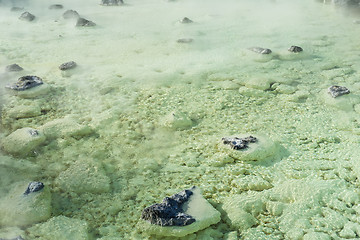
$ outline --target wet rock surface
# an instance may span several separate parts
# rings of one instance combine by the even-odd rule
[[[8,72],[14,72],[21,71],[24,69],[17,64],[12,64],[7,66],[6,66],[5,70]]]
[[[123,0],[102,0],[101,3],[101,5],[110,6],[115,6],[119,5],[124,4]]]
[[[59,69],[64,71],[65,70],[72,69],[76,67],[77,66],[76,62],[72,61],[70,61],[65,63],[64,63],[59,66]]]
[[[163,226],[184,226],[192,224],[196,221],[193,217],[183,212],[182,207],[183,204],[188,201],[190,197],[193,193],[190,188],[179,193],[175,194],[170,197],[165,197],[162,203],[158,203],[146,208],[143,210],[141,218],[148,221],[152,224]]]
[[[27,195],[31,193],[37,192],[43,189],[44,188],[44,184],[41,182],[30,182],[25,192],[24,191],[24,195]]]
[[[184,18],[180,20],[180,24],[181,23],[185,24],[192,23],[194,22],[190,19],[186,17],[184,17]]]
[[[49,6],[49,9],[63,9],[63,5],[59,4],[53,4]]]
[[[251,143],[255,143],[259,140],[255,137],[251,136],[243,138],[233,137],[235,138],[230,137],[226,137],[222,138],[223,143],[226,145],[230,145],[231,148],[235,150],[239,150],[248,148],[249,144]]]
[[[76,25],[78,27],[88,27],[95,26],[97,25],[93,22],[84,18],[78,18]]]
[[[23,91],[40,85],[44,83],[43,82],[41,78],[36,76],[22,76],[24,77],[20,77],[16,83],[12,85],[6,86],[7,88],[12,89],[18,91]]]
[[[35,18],[36,17],[32,14],[28,12],[24,12],[24,14],[23,12],[19,18],[20,20],[29,21],[29,22],[34,20]]]
[[[178,39],[177,42],[180,43],[189,43],[193,42],[193,39],[191,38],[180,38],[182,39]]]
[[[328,93],[334,98],[347,94],[351,93],[350,92],[350,90],[345,87],[341,86],[334,85],[328,88]]]
[[[257,47],[252,47],[248,49],[256,53],[263,54],[269,54],[273,52],[271,50],[267,48]]]
[[[73,10],[68,10],[63,13],[63,18],[66,19],[76,19],[80,17],[79,13],[77,11]]]
[[[303,51],[303,49],[301,47],[297,46],[292,46],[287,50],[294,53],[298,53]]]

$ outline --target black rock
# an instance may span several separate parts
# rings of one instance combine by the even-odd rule
[[[44,184],[41,182],[30,182],[25,192],[24,191],[24,195],[27,195],[34,192],[37,192],[43,189],[44,188]]]
[[[13,7],[9,10],[15,12],[17,11],[21,11],[25,9],[22,7]]]
[[[32,130],[29,130],[29,134],[34,137],[34,136],[38,136],[39,134],[38,130],[34,129],[30,129]]]
[[[291,46],[288,50],[288,51],[296,53],[302,52],[303,50],[301,47],[297,46]]]
[[[24,69],[17,64],[12,64],[5,67],[7,68],[5,70],[8,72],[14,72],[21,71]]]
[[[190,224],[196,221],[193,217],[183,212],[182,207],[183,204],[188,201],[190,197],[193,193],[190,188],[174,195],[170,197],[165,197],[162,203],[155,204],[148,207],[143,210],[141,218],[148,221],[152,224],[163,226],[185,226]]]
[[[19,18],[20,20],[29,21],[33,21],[35,18],[36,17],[32,14],[28,12],[24,12],[24,14],[23,12]]]
[[[77,66],[76,62],[72,61],[68,62],[67,62],[60,65],[59,68],[61,70],[66,70],[74,68]]]
[[[8,88],[19,91],[24,91],[24,90],[32,88],[39,85],[43,84],[42,79],[36,76],[22,76],[24,77],[20,77],[16,83],[6,87]]]
[[[350,92],[350,90],[346,88],[347,87],[332,85],[334,86],[329,87],[328,89],[328,93],[334,98],[347,94],[351,93]]]
[[[78,18],[76,25],[78,27],[89,27],[97,25],[93,22],[84,18]]]
[[[54,5],[50,5],[49,8],[50,9],[63,9],[63,5],[59,4],[52,4]]]
[[[79,18],[80,16],[78,12],[74,10],[68,10],[63,13],[63,18],[66,19],[70,19],[74,18],[75,19]]]
[[[186,17],[184,17],[181,21],[180,19],[180,23],[189,24],[187,23],[192,23],[194,22],[190,19]]]
[[[177,42],[180,43],[189,43],[193,42],[193,39],[191,38],[181,38],[183,39],[178,39]]]
[[[123,0],[102,0],[101,3],[101,5],[110,6],[115,6],[119,5],[124,4]]]
[[[248,137],[243,138],[233,137],[235,138],[230,137],[226,137],[222,138],[223,143],[227,145],[230,145],[231,148],[235,150],[239,150],[248,148],[248,147],[250,143],[254,143],[258,141],[256,137],[250,136]]]
[[[257,53],[262,54],[269,54],[273,52],[269,49],[267,48],[255,47],[250,48],[248,49],[250,50]]]

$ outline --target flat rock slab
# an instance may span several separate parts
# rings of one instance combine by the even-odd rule
[[[25,12],[21,14],[19,18],[21,20],[25,21],[29,21],[29,22],[34,20],[35,18],[36,17],[32,14],[28,12]]]
[[[1,143],[1,145],[4,151],[15,155],[24,156],[28,154],[33,151],[43,143],[45,142],[46,138],[43,133],[39,130],[38,130],[31,128],[23,128],[15,131],[6,137],[5,137]]]
[[[267,48],[257,47],[252,47],[248,49],[256,53],[263,54],[269,54],[273,52],[271,50]]]
[[[184,213],[189,215],[193,217],[196,221],[189,225],[183,226],[168,226],[164,227],[157,225],[152,224],[149,222],[144,220],[140,220],[138,226],[137,226],[140,231],[144,231],[150,235],[166,236],[175,237],[182,237],[196,232],[217,223],[221,220],[221,214],[203,197],[199,188],[192,189],[193,194],[192,194],[187,202],[183,204],[182,209]]]
[[[221,139],[221,142],[217,144],[217,148],[219,152],[229,156],[236,160],[243,161],[259,161],[257,162],[263,161],[274,158],[278,156],[280,152],[280,148],[279,144],[264,136],[258,135],[253,135],[247,134],[249,135],[243,135],[228,137]],[[252,138],[256,138],[256,140],[250,141],[247,143],[246,147],[241,148],[239,147],[234,148],[229,144],[224,143],[224,139],[228,140],[229,139],[245,139],[250,137]],[[240,145],[241,140],[238,140]]]
[[[47,186],[44,187],[35,191],[24,194],[27,190],[28,183],[20,183],[14,185],[9,193],[2,198],[0,198],[0,216],[2,216],[0,219],[0,225],[9,226],[23,226],[32,224],[47,220],[51,214],[51,195],[49,190]]]
[[[123,0],[102,0],[101,3],[101,5],[108,6],[116,6],[124,4]]]
[[[88,225],[86,221],[74,218],[70,218],[63,216],[58,216],[50,219],[44,223],[37,224],[27,230],[30,236],[34,238],[46,239],[67,240],[74,239],[85,240],[89,239],[88,230]]]
[[[49,6],[49,9],[63,9],[63,5],[59,4],[53,4]]]
[[[177,42],[180,43],[192,43],[194,40],[191,38],[180,38],[182,39],[178,39]]]

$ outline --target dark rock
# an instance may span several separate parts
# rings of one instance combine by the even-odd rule
[[[78,18],[76,25],[78,27],[89,27],[97,25],[93,22],[84,18]]]
[[[63,13],[63,18],[66,19],[71,19],[75,18],[76,19],[80,17],[79,13],[77,11],[73,10],[68,10]]]
[[[24,191],[24,195],[27,195],[34,192],[37,192],[43,189],[44,188],[44,184],[41,182],[30,182],[25,192]]]
[[[24,12],[24,14],[23,12],[19,18],[20,20],[29,21],[33,21],[35,18],[36,17],[32,14],[28,12]]]
[[[17,11],[21,11],[25,9],[22,7],[13,7],[9,10],[15,12]]]
[[[23,240],[25,239],[20,236],[17,236],[17,237],[9,239],[0,238],[0,240]]]
[[[6,87],[8,88],[19,91],[24,91],[24,90],[32,88],[39,85],[43,84],[42,79],[36,76],[22,76],[24,77],[20,77],[16,83]]]
[[[193,217],[183,212],[182,207],[183,204],[188,201],[190,197],[193,193],[191,189],[187,189],[170,197],[165,197],[162,203],[158,203],[146,208],[143,210],[141,218],[148,221],[152,224],[163,226],[185,226],[190,224],[196,221]]]
[[[17,64],[12,64],[7,66],[6,67],[6,71],[9,72],[14,72],[21,71],[24,69]]]
[[[328,89],[328,93],[334,98],[347,94],[351,93],[350,92],[350,90],[346,88],[347,87],[332,85],[334,86],[329,87]]]
[[[181,38],[183,39],[178,39],[177,42],[180,43],[189,43],[193,42],[193,39],[191,38]]]
[[[101,5],[110,6],[115,6],[119,5],[124,4],[123,0],[102,0],[101,3]]]
[[[74,68],[77,66],[76,62],[72,61],[68,62],[67,62],[60,65],[59,68],[61,70],[66,70]]]
[[[49,8],[50,9],[63,9],[63,5],[59,4],[52,4],[54,5],[50,5]]]
[[[235,150],[239,150],[248,148],[248,145],[251,143],[255,143],[258,141],[256,137],[250,136],[248,137],[243,138],[233,137],[235,138],[230,137],[226,137],[222,138],[223,143],[227,145],[230,145],[231,148]]]
[[[191,23],[192,23],[194,22],[190,19],[186,17],[184,17],[181,21],[180,19],[180,23],[186,24]]]
[[[38,130],[32,129],[30,131],[29,129],[29,134],[32,136],[38,136],[39,134]]]
[[[248,49],[250,50],[257,53],[262,54],[269,54],[273,52],[270,50],[270,49],[258,47],[253,47]]]
[[[288,50],[288,51],[296,53],[302,52],[303,50],[301,47],[297,46],[291,46]]]

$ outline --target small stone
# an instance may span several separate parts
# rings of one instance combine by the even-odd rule
[[[9,10],[14,12],[17,11],[21,11],[25,9],[22,7],[13,7]]]
[[[180,23],[186,24],[191,23],[192,23],[194,22],[190,19],[186,17],[184,17],[181,21],[180,19]]]
[[[52,4],[54,5],[50,5],[49,8],[50,9],[63,9],[63,5],[59,4]]]
[[[70,19],[74,18],[76,19],[80,17],[79,13],[77,11],[73,10],[68,10],[63,13],[63,18],[66,19]]]
[[[6,71],[9,72],[14,72],[21,71],[24,69],[17,64],[12,64],[7,66],[6,67]]]
[[[41,182],[30,182],[25,192],[24,191],[24,195],[27,195],[34,192],[37,192],[43,189],[44,188],[44,184]]]
[[[43,83],[42,79],[36,76],[22,76],[24,77],[20,77],[16,83],[12,85],[6,87],[17,91],[23,91],[37,86],[43,84]]]
[[[182,208],[181,208],[184,203],[188,201],[190,197],[193,193],[191,189],[187,189],[170,197],[165,197],[162,203],[158,203],[146,208],[143,210],[141,218],[148,221],[152,224],[163,226],[184,226],[192,224],[195,220],[193,217],[183,212]]]
[[[250,50],[257,53],[262,54],[269,54],[273,52],[269,49],[267,48],[255,47],[250,48],[248,49]]]
[[[303,51],[303,49],[301,47],[297,46],[292,46],[287,50],[294,53],[298,53]]]
[[[64,71],[65,70],[71,69],[76,67],[77,66],[76,62],[72,61],[64,63],[59,66],[59,69]]]
[[[347,94],[351,93],[350,92],[350,90],[345,87],[341,86],[334,85],[328,88],[328,93],[334,98]]]
[[[256,137],[250,136],[249,137],[241,138],[236,137],[232,138],[230,137],[226,137],[222,138],[223,143],[227,145],[230,145],[231,148],[235,150],[239,150],[248,148],[249,143],[255,143],[258,141]]]
[[[120,5],[125,3],[122,1],[124,0],[102,0],[101,5],[110,6],[116,6],[120,4]]]
[[[89,27],[97,25],[93,22],[84,18],[78,18],[76,25],[78,27]]]
[[[193,42],[193,39],[191,38],[181,38],[183,39],[178,39],[177,42],[180,43],[189,43]]]
[[[28,12],[24,12],[24,14],[23,12],[19,18],[20,20],[29,21],[29,22],[34,20],[35,18],[36,17],[32,14]]]

